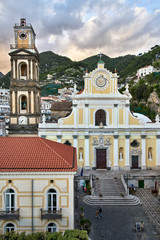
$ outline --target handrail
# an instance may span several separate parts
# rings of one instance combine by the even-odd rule
[[[124,179],[123,175],[121,175],[121,181],[125,190],[126,195],[128,195],[129,194],[127,186]]]

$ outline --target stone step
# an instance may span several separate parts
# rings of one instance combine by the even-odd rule
[[[100,196],[99,195],[101,192],[102,196],[121,196],[121,194],[124,194],[125,196],[125,191],[121,181],[121,179],[117,179],[119,178],[115,179],[96,179],[93,181],[94,189],[94,195]]]
[[[107,205],[125,205],[125,206],[127,205],[134,206],[139,204],[140,202],[140,201],[137,197],[130,195],[122,197],[110,197],[112,196],[106,197],[101,197],[103,198],[96,196],[86,195],[83,199],[84,202],[89,205],[95,205],[99,206],[100,204],[100,206]]]

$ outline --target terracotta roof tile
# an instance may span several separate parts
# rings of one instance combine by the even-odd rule
[[[74,147],[59,143],[38,137],[0,137],[0,172],[21,171],[21,172],[28,171],[26,172],[33,171],[76,171],[77,169],[76,149]]]

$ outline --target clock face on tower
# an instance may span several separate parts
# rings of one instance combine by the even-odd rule
[[[97,77],[96,81],[96,85],[99,87],[104,87],[106,84],[106,78],[102,76],[98,76],[100,77]]]
[[[19,116],[19,125],[26,125],[27,123],[27,118],[25,116],[21,116],[20,118]]]
[[[19,37],[21,40],[25,40],[27,37],[27,33],[25,31],[21,31],[20,33],[19,31]]]
[[[96,89],[101,90],[105,90],[109,85],[109,79],[106,73],[100,72],[96,73],[93,77],[93,84]]]

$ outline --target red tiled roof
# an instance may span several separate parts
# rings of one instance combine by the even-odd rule
[[[81,94],[84,90],[84,89],[80,91],[76,94]]]
[[[30,172],[34,172],[47,171],[45,172],[63,171],[67,172],[68,171],[76,171],[77,169],[76,149],[74,147],[52,141],[43,138],[37,137],[0,137],[0,172]]]

